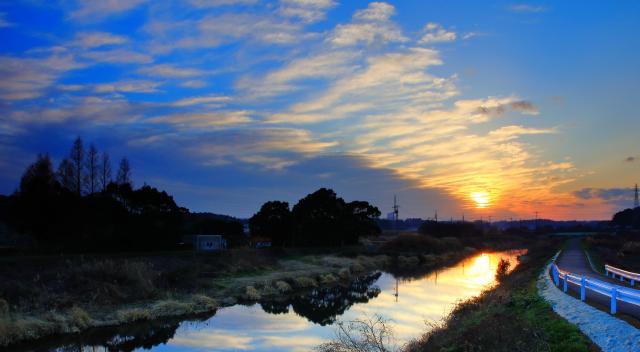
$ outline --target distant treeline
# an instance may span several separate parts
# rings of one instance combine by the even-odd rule
[[[41,154],[23,173],[18,190],[10,196],[0,196],[0,222],[8,225],[12,244],[20,248],[49,252],[170,250],[179,248],[184,235],[205,234],[223,235],[231,246],[247,245],[250,240],[240,220],[227,216],[208,213],[192,213],[186,208],[178,206],[172,196],[146,184],[136,189],[131,182],[132,171],[128,159],[122,158],[113,179],[110,157],[106,152],[100,153],[93,144],[86,150],[80,137],[74,141],[67,158],[62,159],[55,171],[49,154]],[[251,236],[257,239],[271,240],[274,246],[329,246],[355,244],[361,236],[380,233],[380,229],[375,221],[381,213],[377,208],[364,201],[346,202],[329,189],[323,188],[301,199],[291,210],[286,202],[273,201],[265,203],[250,220]]]
[[[375,220],[381,215],[379,209],[365,201],[358,201],[346,202],[330,189],[322,188],[301,199],[290,209],[288,202],[276,201],[271,201],[264,203],[258,212],[250,218],[249,225],[252,236],[270,238],[275,246],[332,246],[356,244],[361,236],[380,234],[380,229]]]
[[[11,196],[0,199],[1,221],[7,224],[12,234],[12,242],[20,247],[45,251],[137,251],[175,249],[185,233],[215,232],[229,238],[233,242],[242,242],[243,225],[237,220],[190,213],[188,209],[178,206],[171,195],[147,185],[134,189],[131,179],[131,167],[126,157],[120,161],[115,178],[112,178],[110,157],[106,152],[100,153],[93,144],[86,151],[81,138],[77,138],[70,149],[69,156],[63,159],[55,172],[50,157],[46,154],[39,155],[34,163],[27,167],[20,181],[19,189]]]

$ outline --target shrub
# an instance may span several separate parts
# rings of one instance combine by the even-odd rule
[[[210,312],[208,311],[214,311],[218,308],[218,304],[216,300],[207,296],[203,295],[194,295],[193,298],[194,304],[197,310]]]
[[[152,317],[151,313],[149,310],[141,308],[133,308],[131,309],[125,309],[117,311],[116,315],[119,321],[127,323],[138,321],[146,320],[150,320]]]
[[[360,262],[355,262],[351,267],[351,272],[356,273],[362,273],[367,270],[366,269]]]
[[[287,282],[283,281],[277,281],[275,284],[276,288],[282,293],[286,293],[290,291],[291,291],[292,288],[291,287]]]
[[[260,293],[258,291],[255,287],[251,286],[246,286],[245,291],[244,298],[248,300],[255,301],[259,300],[261,297]]]
[[[9,305],[7,301],[3,299],[0,298],[0,318],[7,317],[9,316]]]
[[[418,257],[412,257],[414,256],[409,257],[403,256],[398,256],[397,261],[397,266],[400,268],[409,268],[417,266],[419,264],[419,260]]]
[[[389,253],[413,253],[417,254],[430,253],[439,254],[459,247],[459,241],[454,241],[451,237],[447,238],[439,239],[431,236],[412,233],[405,233],[397,236],[393,239],[381,246],[381,251]]]
[[[503,259],[502,258],[498,264],[496,275],[496,279],[499,281],[503,281],[506,277],[508,274],[511,263],[507,260]]]
[[[188,314],[193,312],[193,306],[187,303],[180,302],[172,300],[166,301],[160,301],[153,305],[151,313],[152,317],[159,317],[174,316]]]
[[[625,243],[622,247],[621,251],[626,254],[640,254],[640,242],[630,241]]]
[[[294,282],[296,286],[300,288],[304,288],[317,287],[317,283],[315,279],[308,277],[299,277],[294,279]]]
[[[330,285],[334,284],[337,280],[337,278],[333,275],[329,273],[330,274],[320,275],[320,283],[323,285]]]
[[[351,273],[349,269],[347,268],[343,268],[339,270],[338,275],[341,279],[346,280],[350,278],[351,277]]]
[[[87,312],[83,309],[77,306],[73,306],[69,311],[70,323],[72,326],[78,329],[83,329],[87,328],[90,324],[91,318]]]

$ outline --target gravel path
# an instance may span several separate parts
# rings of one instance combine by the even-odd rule
[[[597,345],[605,352],[611,351],[620,352],[635,352],[640,351],[640,331],[626,322],[610,315],[586,304],[564,293],[558,288],[554,284],[549,274],[551,261],[538,278],[537,286],[539,294],[549,302],[556,313],[575,325]]]

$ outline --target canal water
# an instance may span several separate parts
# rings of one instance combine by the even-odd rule
[[[199,351],[308,351],[319,344],[328,341],[335,336],[336,322],[380,316],[387,320],[393,329],[398,345],[419,336],[429,329],[429,323],[440,323],[457,303],[478,295],[484,290],[494,284],[496,271],[500,259],[510,260],[512,270],[523,251],[508,251],[474,255],[453,266],[412,279],[399,279],[388,273],[381,272],[358,278],[350,286],[316,290],[276,303],[232,306],[220,309],[212,316],[189,321],[168,320],[111,329],[102,329],[56,341],[47,347],[42,345],[34,350],[81,351]]]

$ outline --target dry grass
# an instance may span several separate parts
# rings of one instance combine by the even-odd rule
[[[74,327],[79,330],[85,329],[90,326],[92,320],[89,314],[83,309],[77,306],[73,306],[70,310],[68,314],[70,320],[70,324]]]
[[[246,300],[255,301],[259,300],[261,297],[261,296],[257,289],[253,286],[247,286],[245,289],[244,297]]]
[[[215,311],[219,306],[216,300],[205,295],[195,295],[192,297],[195,307],[196,312],[208,312]]]
[[[306,277],[302,276],[304,277],[298,277],[294,279],[294,284],[299,288],[310,288],[317,287],[318,284],[314,278]]]
[[[351,271],[347,268],[343,268],[339,270],[337,274],[342,280],[347,280],[351,278]]]
[[[280,280],[275,283],[275,285],[276,287],[280,293],[287,293],[291,291],[292,289],[290,285],[287,282]]]
[[[331,285],[335,284],[338,280],[335,276],[329,273],[329,274],[320,275],[319,280],[320,284],[325,285]]]
[[[117,311],[116,314],[117,320],[121,322],[129,323],[137,321],[147,320],[151,319],[152,315],[150,309],[136,308],[132,308],[130,309],[125,309]]]

